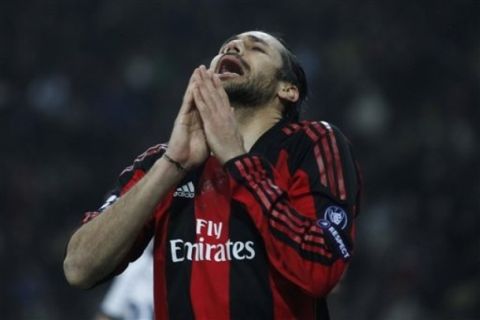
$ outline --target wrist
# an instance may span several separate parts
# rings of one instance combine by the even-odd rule
[[[162,180],[168,180],[172,179],[176,181],[183,178],[187,172],[186,170],[181,170],[173,163],[167,160],[167,159],[163,154],[155,163],[153,168],[156,176]]]
[[[161,158],[175,167],[175,169],[179,172],[183,172],[187,171],[187,168],[178,161],[174,159],[165,152],[162,156]]]

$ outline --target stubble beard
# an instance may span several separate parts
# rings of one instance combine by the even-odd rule
[[[262,73],[251,80],[247,79],[243,81],[239,82],[234,81],[228,82],[224,85],[225,90],[229,98],[230,104],[235,108],[254,108],[265,105],[275,97],[276,91],[277,81],[275,77],[268,77]]]

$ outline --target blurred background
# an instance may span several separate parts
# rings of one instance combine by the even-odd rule
[[[479,159],[480,79],[480,0],[434,1],[320,1],[182,0],[170,1],[148,0],[47,0],[7,1],[0,1],[0,233],[0,319],[91,319],[109,284],[87,291],[70,288],[63,277],[62,265],[65,243],[87,210],[96,209],[122,169],[149,146],[167,140],[187,82],[194,67],[210,61],[226,37],[248,30],[257,29],[280,33],[301,60],[307,72],[311,90],[304,117],[334,122],[351,140],[364,173],[365,195],[359,223],[356,255],[342,283],[329,298],[333,320],[480,319],[480,163]]]

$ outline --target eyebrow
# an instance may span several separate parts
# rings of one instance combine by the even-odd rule
[[[256,43],[260,43],[268,47],[269,47],[269,45],[265,40],[260,38],[253,35],[248,35],[247,37],[252,41]]]
[[[265,40],[253,35],[247,35],[246,37],[253,42],[262,44],[263,45],[267,47],[271,47],[270,46]],[[240,38],[239,35],[234,35],[226,40],[222,45],[221,47],[222,49],[225,45],[234,40],[236,40]]]

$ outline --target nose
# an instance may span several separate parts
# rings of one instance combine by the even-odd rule
[[[241,40],[237,39],[229,42],[225,47],[225,52],[223,53],[233,53],[241,55],[243,53],[244,49],[243,43]]]

